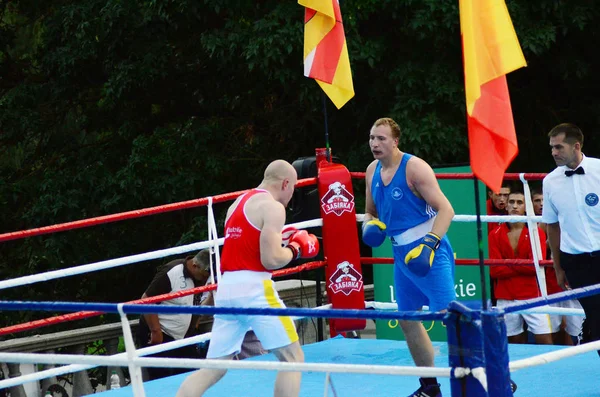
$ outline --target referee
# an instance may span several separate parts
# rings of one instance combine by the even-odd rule
[[[548,134],[552,155],[557,165],[556,169],[546,176],[543,181],[544,206],[541,221],[547,224],[547,234],[552,253],[558,283],[563,289],[576,288],[600,284],[600,207],[599,203],[600,187],[600,159],[585,156],[582,152],[584,137],[580,128],[573,124],[565,123],[556,126]],[[589,331],[588,341],[600,340],[600,295],[596,294],[588,297],[581,298],[580,302],[586,314],[586,321]]]

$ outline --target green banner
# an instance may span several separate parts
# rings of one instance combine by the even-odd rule
[[[440,187],[451,203],[456,215],[476,215],[474,188],[474,183],[472,179],[461,180],[439,179]],[[455,258],[466,259],[478,259],[477,229],[476,222],[459,222],[453,221],[447,233],[455,253]],[[478,266],[463,266],[457,265],[455,272],[455,292],[458,300],[468,300],[481,302],[481,294],[480,271]],[[380,264],[374,266],[373,272],[374,280],[374,297],[377,302],[395,302],[393,279],[393,265]],[[403,340],[404,336],[396,320],[376,320],[376,337],[380,339]],[[433,341],[446,341],[446,330],[441,321],[428,321],[423,323]],[[373,257],[392,257],[392,248],[390,243],[387,239],[383,246],[373,249]],[[437,173],[471,173],[469,166],[437,168],[433,171]],[[479,198],[482,215],[485,214],[486,187],[479,181]],[[487,227],[482,223],[483,249],[487,259]],[[489,272],[486,267],[486,289],[489,300]]]

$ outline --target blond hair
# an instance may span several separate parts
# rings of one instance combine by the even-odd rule
[[[401,135],[401,130],[399,126],[392,118],[386,118],[381,118],[375,121],[373,128],[378,127],[383,125],[385,126],[389,126],[391,130],[393,138],[400,139]]]

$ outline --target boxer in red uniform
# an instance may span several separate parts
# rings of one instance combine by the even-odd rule
[[[275,290],[271,272],[283,267],[294,259],[315,257],[320,249],[317,237],[304,231],[286,231],[286,244],[282,244],[282,231],[286,218],[285,208],[291,199],[297,179],[297,173],[291,164],[282,160],[275,160],[266,167],[263,180],[259,186],[239,197],[228,210],[225,225],[225,238],[221,260],[222,275],[215,298],[215,307],[278,308],[285,307]],[[215,315],[207,358],[218,359],[230,359],[239,352],[246,330],[252,328],[265,349],[270,350],[282,362],[304,362],[304,357],[292,319],[288,317],[258,316]],[[203,369],[193,373],[185,379],[175,397],[199,397],[226,374],[226,370],[216,369]],[[278,372],[275,384],[274,396],[299,396],[301,372]]]

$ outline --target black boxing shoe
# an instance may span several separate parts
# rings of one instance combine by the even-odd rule
[[[427,384],[421,379],[419,379],[421,386],[420,388],[407,397],[443,397],[440,389],[440,384]]]

